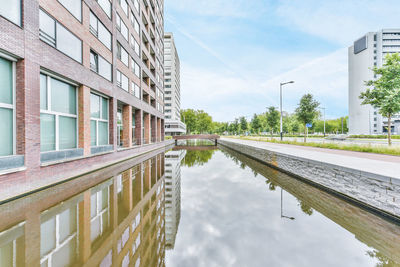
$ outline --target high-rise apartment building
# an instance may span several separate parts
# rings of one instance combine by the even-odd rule
[[[393,53],[400,53],[400,29],[386,29],[376,32],[370,32],[356,41],[349,49],[348,53],[349,63],[349,134],[381,134],[387,132],[388,122],[387,118],[381,116],[375,108],[370,105],[361,105],[362,100],[359,99],[360,93],[366,90],[365,81],[376,79],[372,70],[373,66],[382,67],[386,55]],[[400,134],[400,114],[393,117],[392,133]]]
[[[180,108],[181,104],[180,83],[180,62],[179,58],[172,33],[165,33],[164,38],[164,55],[165,77],[164,86],[165,84],[165,134],[170,135],[180,135],[186,133],[186,126],[181,120]]]
[[[164,74],[164,48],[163,41],[164,5],[163,0],[27,0],[11,1],[1,4],[0,11],[0,118],[2,125],[0,136],[0,174],[13,174],[1,179],[4,183],[24,181],[35,187],[42,185],[33,183],[33,178],[44,183],[54,182],[58,179],[67,178],[95,165],[126,158],[163,145],[164,135],[164,94],[163,90]]]
[[[170,151],[165,154],[165,235],[166,249],[173,249],[175,244],[176,235],[177,233],[180,220],[181,206],[181,163],[186,154],[186,150],[181,150],[177,151]]]

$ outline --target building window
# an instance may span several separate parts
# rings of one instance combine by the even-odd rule
[[[110,81],[112,81],[112,65],[102,57],[95,52],[91,50],[90,53],[90,66],[91,70],[97,73],[101,76]]]
[[[13,0],[15,1],[11,1],[3,2],[0,6],[0,15],[4,17],[10,21],[20,26],[21,26],[21,2],[23,1],[17,0]]]
[[[118,70],[117,71],[117,86],[125,90],[125,91],[129,91],[129,80],[127,76],[126,76]]]
[[[122,105],[119,104],[117,110],[117,143],[119,147],[122,147],[123,145],[123,137],[122,139],[123,133],[123,126],[122,109]]]
[[[96,186],[94,190],[92,188],[92,192],[95,191],[95,192],[91,194],[90,206],[90,211],[91,215],[90,224],[91,225],[90,229],[91,241],[94,242],[100,237],[105,234],[111,225],[110,222],[110,182],[108,181],[98,186]]]
[[[129,67],[129,59],[128,52],[124,49],[120,43],[117,43],[117,58],[122,62],[128,67]]]
[[[82,0],[58,0],[74,17],[80,21],[82,21]]]
[[[132,94],[136,97],[140,99],[141,99],[141,92],[140,88],[136,83],[132,82]]]
[[[135,8],[139,13],[140,10],[139,1],[137,0],[133,0],[133,3]]]
[[[109,144],[109,132],[108,109],[109,103],[108,99],[102,96],[92,93],[91,94],[90,101],[91,121],[90,125],[91,133],[91,146],[100,146]]]
[[[0,57],[0,119],[2,127],[0,134],[0,156],[6,156],[14,154],[15,133],[14,109],[15,95],[15,63],[6,59]]]
[[[90,24],[89,29],[91,33],[95,36],[110,50],[111,50],[112,46],[112,35],[100,21],[91,11],[90,14]]]
[[[140,35],[140,28],[138,20],[137,20],[133,14],[132,12],[131,17],[131,23],[134,28],[134,29],[138,35],[139,33]]]
[[[110,19],[111,19],[112,15],[111,17],[112,11],[112,6],[109,0],[97,0],[98,3],[103,10]]]
[[[118,30],[123,36],[127,41],[129,41],[128,36],[129,36],[128,29],[126,25],[117,13],[117,20],[116,18],[117,28]]]
[[[77,148],[77,99],[76,86],[70,84],[44,74],[40,74],[40,125],[41,147],[41,152]]]
[[[78,204],[76,198],[74,200],[55,207],[55,208],[44,212],[41,217],[40,232],[40,262],[41,266],[69,266],[73,265],[77,262],[78,258],[75,252],[78,247],[78,238],[77,234],[78,228]]]
[[[119,3],[120,5],[127,17],[129,16],[128,9],[128,5],[126,1],[127,0],[119,0]]]
[[[131,46],[133,50],[134,48],[135,53],[140,57],[140,46],[139,44],[136,40],[132,34],[131,36]]]
[[[140,67],[132,57],[131,59],[132,65],[132,69],[135,75],[139,78],[140,78]]]
[[[47,14],[42,10],[40,10],[39,21],[40,27],[39,36],[41,40],[54,47],[68,56],[82,64],[82,41],[79,39],[67,29],[60,24],[54,19]]]

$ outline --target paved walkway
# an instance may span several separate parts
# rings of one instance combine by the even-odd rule
[[[369,153],[348,151],[342,150],[327,149],[312,147],[300,146],[284,144],[280,144],[257,141],[244,140],[229,138],[222,138],[222,140],[233,142],[256,147],[276,152],[327,163],[349,168],[386,176],[394,178],[400,179],[400,157],[394,156]]]

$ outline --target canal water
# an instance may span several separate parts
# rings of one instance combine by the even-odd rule
[[[400,227],[333,196],[226,148],[220,149],[204,145],[175,148],[166,152],[156,151],[89,174],[33,194],[0,205],[0,266],[163,266],[333,266],[400,266]]]

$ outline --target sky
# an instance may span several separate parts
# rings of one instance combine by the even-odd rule
[[[283,87],[283,109],[291,113],[295,110],[302,95],[310,92],[326,109],[326,118],[335,118],[348,115],[348,55],[348,48],[356,40],[368,32],[377,31],[383,28],[400,28],[400,2],[395,0],[216,0],[165,0],[165,32],[173,32],[181,65],[181,108],[201,109],[209,113],[215,121],[231,121],[240,116],[251,118],[253,114],[265,112],[267,107],[272,106],[279,107],[279,82],[294,80],[296,82]]]

